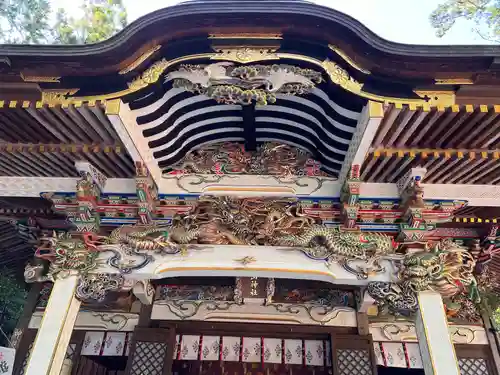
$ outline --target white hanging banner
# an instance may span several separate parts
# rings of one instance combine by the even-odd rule
[[[12,348],[0,347],[0,374],[3,375],[12,375],[15,357],[15,349]]]

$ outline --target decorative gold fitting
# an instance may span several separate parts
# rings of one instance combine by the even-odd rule
[[[24,82],[41,83],[60,83],[60,78],[62,77],[48,76],[34,76],[26,75],[21,72],[20,75],[22,79]]]
[[[243,47],[241,46],[237,47],[227,46],[212,46],[212,47],[216,53],[209,59],[214,60],[220,60],[231,61],[243,64],[260,61],[274,60],[278,60],[281,58],[275,53],[281,47],[277,46],[252,47],[250,46]]]
[[[118,115],[120,110],[120,107],[121,99],[112,99],[114,100],[110,100],[106,101],[105,106],[105,114],[108,115]]]
[[[161,75],[167,68],[170,64],[166,59],[162,59],[162,60],[155,62],[152,66],[147,69],[138,77],[128,84],[130,90],[136,91],[158,81]]]
[[[62,104],[68,101],[68,96],[73,95],[80,90],[77,88],[73,88],[71,89],[63,89],[47,90],[42,92],[42,97],[40,102],[37,102],[37,107],[44,104],[48,104],[50,107]]]
[[[274,39],[279,40],[283,38],[281,33],[239,33],[230,34],[218,33],[209,34],[209,39]]]
[[[338,85],[348,91],[358,94],[362,91],[363,84],[359,82],[352,78],[346,70],[342,68],[337,64],[328,59],[322,62],[322,66],[329,76],[332,82]]]
[[[435,84],[438,85],[471,85],[475,83],[472,79],[462,78],[451,78],[449,79],[435,79]]]
[[[455,105],[455,99],[456,97],[454,91],[433,91],[415,90],[414,92],[425,100],[428,105],[433,106],[438,106],[449,107]]]
[[[359,65],[344,52],[339,48],[335,46],[330,44],[329,48],[342,58],[345,62],[355,69],[363,73],[368,75],[372,73],[368,70],[363,68]]]
[[[141,55],[125,68],[119,71],[118,74],[123,75],[128,73],[134,70],[161,48],[161,45],[156,45],[150,49],[145,52]]]

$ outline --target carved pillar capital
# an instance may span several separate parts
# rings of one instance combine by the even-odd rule
[[[156,201],[158,197],[158,189],[145,163],[141,161],[136,161],[135,165],[136,167],[136,188],[138,200],[138,214],[142,224],[150,224],[153,220]]]
[[[75,225],[78,232],[98,232],[100,223],[100,216],[96,211],[100,195],[107,181],[107,177],[91,164],[87,162],[75,162],[75,166],[81,177],[77,182],[76,188],[76,192],[78,207],[77,213],[69,218]]]
[[[358,218],[358,214],[360,207],[359,203],[360,185],[361,185],[360,178],[360,165],[352,165],[348,176],[346,181],[345,181],[341,191],[341,195],[340,199],[343,204],[342,207],[342,214],[345,228],[355,229],[357,227],[356,224]]]
[[[424,200],[424,189],[422,185],[422,181],[426,172],[426,168],[411,168],[408,173],[399,180],[397,184],[401,200],[401,209],[403,213],[402,217],[404,221],[400,226],[400,231],[399,240],[404,243],[410,243],[414,245],[417,243],[423,243],[427,230],[427,225],[424,218],[425,203]]]

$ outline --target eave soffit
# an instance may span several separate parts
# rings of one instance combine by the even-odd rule
[[[219,2],[201,3],[186,3],[156,11],[137,20],[113,37],[98,44],[79,46],[26,46],[0,45],[0,56],[7,56],[12,63],[3,67],[11,72],[15,66],[20,67],[20,81],[39,84],[44,91],[57,90],[62,94],[62,98],[72,97],[74,101],[91,101],[116,98],[130,93],[131,84],[136,84],[148,73],[164,66],[160,75],[167,69],[183,62],[188,63],[213,60],[231,60],[220,47],[244,47],[258,48],[272,47],[264,50],[265,59],[233,60],[239,63],[273,60],[268,54],[275,54],[282,60],[292,60],[322,68],[336,84],[351,92],[371,100],[396,103],[401,98],[404,104],[415,105],[436,104],[428,99],[439,93],[447,99],[440,98],[439,103],[454,104],[454,90],[461,86],[474,83],[474,75],[482,65],[486,70],[485,61],[493,61],[500,53],[500,48],[495,46],[422,46],[406,45],[387,41],[379,37],[353,18],[337,11],[310,3],[292,2],[286,6],[269,2],[249,1],[232,8]],[[420,76],[416,72],[410,77],[402,78],[380,71],[380,65],[376,60],[383,54],[391,54],[394,61],[409,62],[398,66],[399,70],[411,69],[416,60],[427,60],[436,66],[452,72],[448,75],[434,72],[435,78]],[[337,40],[336,33],[319,35],[322,39],[314,39],[311,31],[300,25],[286,29],[283,20],[267,28],[260,24],[259,17],[275,17],[283,13],[286,7],[286,19],[314,18],[320,23],[327,23],[335,30],[340,28],[347,29],[342,40]],[[68,60],[78,61],[83,72],[86,67],[94,69],[93,64],[97,61],[109,72],[99,75],[99,68],[93,77],[56,74],[73,64]],[[195,29],[180,30],[178,26],[187,18],[206,17],[209,11],[210,16],[203,26],[203,35],[189,36]],[[23,70],[24,59],[29,57],[38,60],[38,67],[51,63],[54,70],[50,71]],[[246,20],[248,25],[246,34],[226,27]],[[461,66],[467,70],[458,73],[460,62],[454,67],[450,66],[450,56],[457,61],[464,59],[468,61]],[[85,83],[92,82],[92,89],[85,89]],[[67,92],[79,88],[77,96]],[[371,54],[373,65],[365,58]],[[385,92],[380,87],[393,86]],[[363,55],[357,51],[369,50]],[[161,39],[173,38],[168,42]],[[149,43],[144,44],[145,36]],[[66,92],[60,92],[63,87]]]
[[[251,63],[268,64],[288,64],[304,68],[315,69],[322,72],[328,82],[362,98],[385,103],[399,103],[416,106],[433,105],[451,106],[455,103],[453,87],[448,84],[438,90],[434,88],[429,96],[427,90],[416,90],[419,83],[429,87],[434,86],[434,80],[414,80],[405,82],[378,76],[361,66],[339,48],[333,45],[293,39],[278,33],[242,34],[214,34],[203,37],[179,41],[166,46],[154,45],[117,72],[111,75],[88,77],[32,76],[25,74],[21,76],[25,83],[37,83],[42,89],[42,95],[38,104],[47,104],[51,105],[101,101],[120,98],[144,89],[157,83],[168,72],[176,69],[183,64],[211,64],[221,61],[229,61],[238,65],[246,65]],[[10,102],[8,107],[17,107]]]
[[[182,35],[192,34],[195,29],[216,30],[227,27],[237,27],[250,29],[254,32],[259,29],[270,29],[270,25],[277,33],[284,33],[291,30],[299,34],[308,35],[314,39],[322,39],[336,47],[339,43],[337,35],[342,35],[342,39],[348,39],[349,44],[339,46],[345,50],[347,46],[353,45],[353,50],[349,54],[356,53],[359,58],[376,58],[383,55],[392,55],[393,59],[401,62],[417,59],[421,62],[425,60],[441,60],[448,66],[444,67],[438,61],[437,66],[449,71],[450,65],[459,64],[461,59],[470,66],[489,68],[484,66],[485,58],[492,64],[495,57],[500,56],[500,47],[487,45],[453,46],[409,45],[388,41],[380,37],[352,17],[332,9],[307,2],[287,1],[273,2],[251,1],[240,2],[235,6],[229,6],[225,2],[187,2],[153,12],[136,20],[119,33],[107,40],[96,44],[73,46],[47,45],[0,45],[0,55],[13,62],[9,65],[23,67],[27,60],[34,58],[57,64],[60,60],[69,61],[78,61],[83,58],[101,62],[106,61],[106,66],[123,68],[144,53],[159,44],[166,44],[167,39],[175,39]],[[311,17],[318,27],[311,28]],[[327,35],[321,30],[329,30]],[[342,34],[335,33],[342,29]],[[131,56],[130,51],[135,51]]]

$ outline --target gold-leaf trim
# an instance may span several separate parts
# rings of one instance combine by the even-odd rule
[[[62,104],[70,99],[67,97],[73,95],[80,90],[77,88],[73,88],[71,89],[64,89],[46,90],[42,92],[42,97],[40,102],[37,102],[37,106],[45,104],[47,104],[50,106],[54,106],[60,104]]]
[[[455,101],[456,97],[455,93],[452,91],[435,91],[415,90],[414,92],[426,101],[428,105],[433,106],[440,106],[447,107],[455,105]]]
[[[363,84],[359,82],[352,78],[346,70],[342,68],[337,64],[328,59],[322,62],[322,66],[329,76],[332,82],[351,92],[359,94],[362,90]]]
[[[343,51],[339,48],[335,46],[330,44],[329,48],[342,58],[342,59],[352,67],[357,70],[363,73],[368,75],[372,73],[369,70],[365,69],[359,65],[352,59]]]
[[[217,46],[213,46],[213,48],[217,53],[212,56],[210,60],[219,60],[230,61],[245,64],[253,62],[272,60],[279,60],[280,58],[276,53],[280,46],[256,47],[240,47],[236,48],[232,47]]]
[[[215,53],[211,52],[184,56],[168,61],[164,59],[154,64],[140,76],[128,84],[128,88],[120,91],[97,95],[73,97],[66,97],[64,104],[74,103],[76,105],[85,102],[90,102],[102,101],[119,98],[134,92],[151,84],[157,81],[162,73],[169,67],[177,64],[195,60],[205,59],[209,59],[213,57]],[[336,79],[343,88],[361,97],[379,102],[388,103],[394,103],[400,105],[404,105],[417,106],[427,108],[433,105],[428,102],[423,98],[401,98],[384,96],[362,91],[363,84],[356,81],[349,76],[349,80]],[[328,60],[323,61],[307,56],[298,54],[277,52],[276,55],[281,59],[291,59],[306,62],[323,68],[330,76],[336,77],[337,73],[336,64]],[[333,72],[331,76],[329,72]]]
[[[153,64],[147,69],[139,76],[129,83],[128,84],[129,90],[136,91],[145,87],[153,83],[157,82],[163,72],[167,69],[170,64],[166,59],[161,59],[163,60],[158,61]]]
[[[60,83],[60,78],[62,77],[50,76],[36,76],[26,75],[21,72],[20,75],[24,82],[43,83]]]
[[[471,85],[475,83],[472,79],[464,78],[450,78],[448,79],[435,79],[435,84],[438,85]]]
[[[128,73],[134,70],[161,48],[161,45],[156,45],[150,49],[145,52],[125,68],[121,70],[120,70],[118,74],[123,75]]]
[[[281,33],[238,33],[230,34],[218,33],[209,34],[209,39],[274,39],[278,40],[283,39]]]

